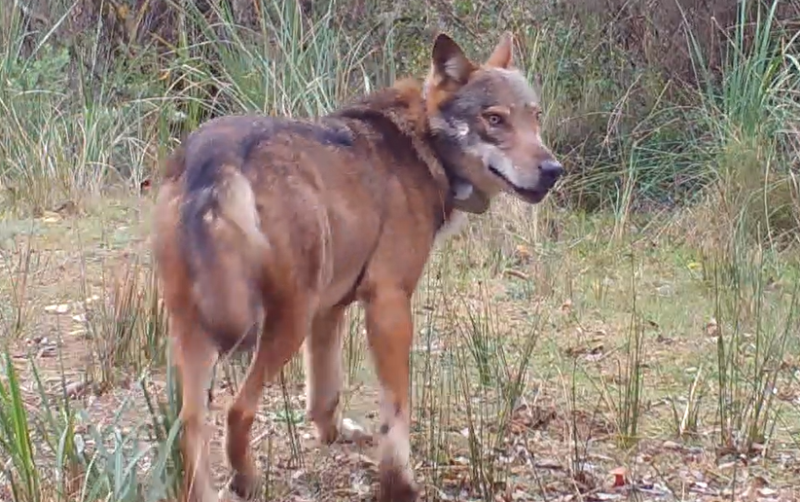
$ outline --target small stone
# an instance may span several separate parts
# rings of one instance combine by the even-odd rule
[[[668,284],[664,284],[656,288],[657,293],[662,296],[668,296],[672,295],[673,291],[673,290],[672,286]]]
[[[68,312],[70,308],[70,304],[58,304],[56,305],[49,305],[44,308],[45,312],[59,314],[64,314]]]
[[[340,432],[343,440],[345,441],[358,443],[366,441],[370,439],[370,435],[366,432],[364,428],[354,421],[348,418],[343,418]]]
[[[65,386],[65,392],[68,397],[76,397],[83,393],[87,386],[86,382],[77,381],[79,382],[71,382]]]
[[[470,465],[470,460],[466,457],[462,456],[458,456],[454,458],[453,459],[453,463],[459,465],[465,466]]]

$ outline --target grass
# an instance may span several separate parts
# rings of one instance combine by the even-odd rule
[[[748,18],[748,1],[725,44],[727,58],[722,75],[711,70],[705,49],[688,33],[699,87],[680,86],[646,73],[626,81],[605,67],[621,48],[604,44],[592,54],[567,20],[519,34],[525,69],[542,74],[547,137],[574,172],[559,192],[535,209],[505,197],[486,216],[474,218],[463,234],[435,249],[414,299],[417,333],[412,359],[413,452],[427,500],[594,500],[616,496],[648,500],[744,500],[752,494],[777,501],[796,499],[800,449],[800,345],[798,341],[797,170],[800,74],[795,33],[782,32],[774,16],[777,1]],[[19,8],[3,11],[0,105],[0,264],[0,324],[4,353],[0,379],[0,500],[164,500],[176,497],[182,464],[177,446],[179,395],[168,360],[167,326],[147,246],[157,159],[185,132],[213,114],[248,111],[299,116],[325,112],[349,96],[390,82],[397,72],[394,57],[421,51],[400,45],[394,31],[365,25],[356,34],[339,27],[335,3],[319,8],[312,21],[300,15],[294,3],[261,1],[257,22],[246,29],[234,25],[234,12],[199,13],[193,6],[177,13],[178,40],[159,55],[153,47],[131,44],[125,58],[110,53],[100,27],[67,46],[49,29],[28,36]],[[376,479],[372,452],[357,444],[338,444],[324,451],[310,440],[311,428],[303,416],[302,361],[298,356],[266,393],[253,430],[255,453],[264,471],[265,499],[366,500]],[[363,313],[356,307],[349,313],[345,349],[346,389],[342,401],[345,415],[375,430],[377,389],[363,333]],[[220,362],[214,384],[211,421],[218,425],[249,361],[244,357]],[[217,482],[224,480],[220,427],[211,442]],[[601,144],[570,144],[576,130],[603,131]],[[479,42],[494,43],[494,34],[484,34]]]

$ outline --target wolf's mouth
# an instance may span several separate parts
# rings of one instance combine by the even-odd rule
[[[497,169],[493,166],[489,164],[489,170],[495,175],[501,179],[512,188],[519,197],[527,202],[533,203],[537,203],[544,199],[548,192],[549,188],[538,187],[534,188],[528,188],[520,187],[512,182]]]

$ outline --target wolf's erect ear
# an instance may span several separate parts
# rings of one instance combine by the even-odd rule
[[[456,42],[446,34],[439,34],[434,41],[432,52],[432,64],[434,73],[444,80],[462,84],[466,83],[470,75],[477,67],[469,60]]]
[[[512,62],[513,56],[513,35],[509,32],[505,32],[501,37],[501,39],[488,59],[486,63],[487,66],[501,68],[508,68]]]

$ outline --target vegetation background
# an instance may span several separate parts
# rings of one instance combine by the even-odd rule
[[[353,96],[427,70],[431,42],[438,31],[450,32],[475,60],[485,57],[503,30],[515,32],[519,67],[541,77],[546,139],[570,172],[554,195],[534,209],[506,197],[455,239],[435,251],[416,297],[418,339],[414,354],[414,455],[427,500],[796,500],[800,495],[800,350],[797,296],[800,235],[800,3],[796,0],[452,0],[412,1],[320,0],[4,0],[0,7],[0,337],[4,351],[0,395],[0,500],[161,500],[175,498],[180,471],[177,385],[168,366],[165,322],[147,246],[152,195],[158,183],[157,161],[187,133],[212,116],[246,111],[297,116],[321,114]],[[368,442],[351,438],[324,452],[312,442],[303,414],[302,362],[296,359],[266,395],[254,433],[265,475],[264,496],[274,500],[358,500],[369,497],[374,471]],[[347,416],[366,424],[375,408],[376,390],[363,338],[360,310],[353,309],[347,343]],[[234,392],[248,359],[221,360],[215,382],[212,421]],[[219,426],[211,446],[219,454]]]

